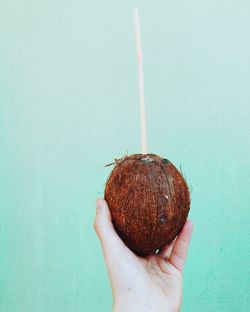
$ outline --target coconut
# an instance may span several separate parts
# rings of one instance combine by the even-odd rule
[[[169,160],[154,154],[133,154],[114,161],[115,166],[112,171],[106,182],[104,197],[110,209],[115,230],[127,246],[139,256],[146,256],[157,252],[164,246],[172,241],[180,232],[186,221],[190,207],[190,193],[186,182],[182,175],[173,164]]]

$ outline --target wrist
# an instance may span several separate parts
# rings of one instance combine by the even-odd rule
[[[139,312],[154,311],[153,308],[148,300],[149,297],[150,299],[150,296],[145,295],[145,290],[140,292],[129,289],[127,291],[114,294],[113,312]]]
[[[174,307],[169,305],[169,302],[158,300],[160,301],[155,302],[152,299],[150,295],[142,295],[144,296],[133,294],[126,294],[126,296],[115,297],[113,303],[113,312],[168,312],[180,312],[180,307],[179,305]]]
[[[125,300],[114,300],[113,307],[113,312],[146,312],[154,311],[156,312],[151,305],[144,302],[145,303],[139,303],[133,300],[127,300],[123,299]]]

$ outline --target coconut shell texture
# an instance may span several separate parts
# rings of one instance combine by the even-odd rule
[[[170,161],[154,154],[134,154],[115,161],[115,165],[106,183],[105,192],[104,197],[110,209],[114,226],[117,232],[126,245],[134,252],[141,256],[146,256],[154,253],[165,245],[170,243],[176,236],[180,232],[186,221],[190,207],[190,193],[186,182],[182,175]]]

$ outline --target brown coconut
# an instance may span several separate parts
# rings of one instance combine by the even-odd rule
[[[110,209],[114,226],[117,232],[126,245],[134,252],[141,256],[149,255],[154,253],[165,245],[171,242],[181,230],[184,225],[187,218],[190,207],[190,193],[186,181],[174,165],[168,160],[154,154],[134,154],[115,161],[115,165],[106,183],[104,198],[107,202]]]

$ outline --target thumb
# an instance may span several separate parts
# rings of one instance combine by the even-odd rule
[[[94,228],[99,238],[102,248],[105,259],[108,260],[112,257],[113,254],[120,250],[126,246],[124,244],[116,232],[113,225],[110,211],[108,206],[105,200],[98,198],[96,202],[96,215],[94,223]]]

